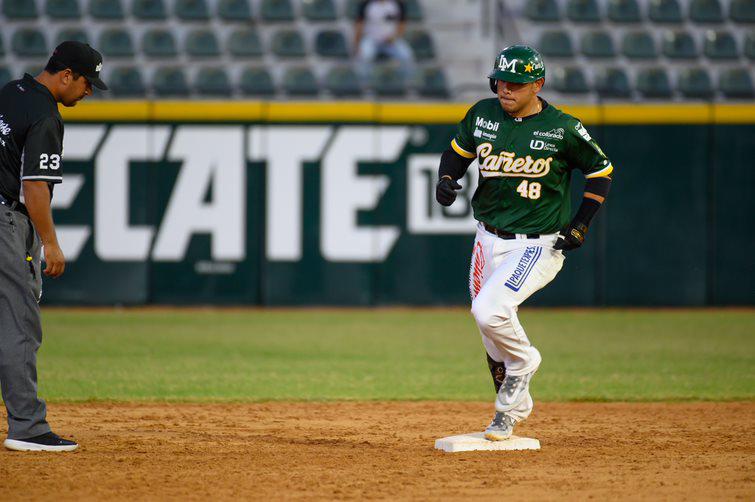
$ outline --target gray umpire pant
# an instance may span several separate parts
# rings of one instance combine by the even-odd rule
[[[50,432],[50,427],[46,420],[46,404],[37,396],[37,353],[42,341],[42,333],[40,311],[38,302],[41,296],[41,285],[40,240],[29,218],[21,212],[11,210],[6,206],[0,204],[0,385],[8,416],[8,439],[25,439]]]

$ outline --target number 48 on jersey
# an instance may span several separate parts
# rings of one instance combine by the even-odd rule
[[[523,198],[533,199],[539,199],[541,195],[541,184],[538,182],[531,182],[525,178],[518,186],[516,190]]]

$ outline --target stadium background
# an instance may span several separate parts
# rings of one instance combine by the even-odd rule
[[[755,244],[747,228],[753,210],[751,160],[755,156],[752,63],[755,52],[752,1],[629,0],[408,2],[408,35],[418,65],[415,77],[405,82],[392,62],[379,62],[369,82],[359,82],[357,65],[350,60],[357,1],[315,0],[134,0],[4,0],[0,79],[40,70],[54,44],[67,37],[87,41],[105,54],[103,73],[112,90],[63,113],[66,120],[66,184],[57,192],[55,214],[70,267],[68,278],[46,284],[46,302],[62,304],[432,305],[465,303],[467,262],[474,226],[463,196],[449,211],[433,204],[432,173],[468,104],[489,95],[485,75],[498,48],[521,41],[541,49],[549,72],[543,96],[583,120],[617,166],[617,181],[609,203],[593,227],[586,248],[572,255],[555,283],[533,299],[539,305],[750,305],[753,301],[754,265],[743,250]],[[577,201],[582,180],[573,183]]]
[[[40,389],[56,431],[80,441],[81,451],[65,457],[0,456],[0,490],[10,498],[142,499],[295,498],[538,498],[754,498],[752,471],[755,334],[752,216],[753,208],[755,6],[753,0],[410,0],[408,34],[419,68],[416,78],[404,83],[394,67],[381,61],[371,82],[361,85],[350,57],[355,0],[0,0],[0,81],[39,71],[59,39],[85,39],[105,55],[104,80],[113,88],[62,112],[66,120],[65,181],[55,192],[54,215],[68,264],[65,276],[44,283]],[[614,186],[582,249],[570,255],[556,281],[528,302],[519,315],[545,360],[531,386],[537,403],[532,417],[516,431],[542,440],[543,451],[518,455],[444,455],[431,450],[435,438],[484,428],[490,416],[493,394],[478,335],[467,308],[467,272],[474,225],[461,198],[449,211],[433,203],[433,171],[469,104],[490,94],[486,77],[494,56],[505,44],[526,42],[541,50],[548,70],[543,97],[582,119],[617,167]],[[573,185],[575,203],[582,185],[578,176]]]

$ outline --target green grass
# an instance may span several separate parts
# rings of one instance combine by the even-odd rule
[[[492,388],[480,339],[472,318],[466,310],[251,310],[247,311],[137,310],[72,311],[51,309],[43,311],[45,338],[40,354],[40,393],[52,401],[109,400],[249,401],[266,400],[422,400],[491,400]],[[750,400],[755,398],[755,311],[692,310],[523,310],[519,317],[545,359],[531,387],[538,400]]]

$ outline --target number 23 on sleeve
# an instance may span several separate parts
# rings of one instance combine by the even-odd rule
[[[54,154],[49,155],[45,153],[40,154],[40,158],[39,169],[46,169],[57,170],[60,166],[60,155]]]

